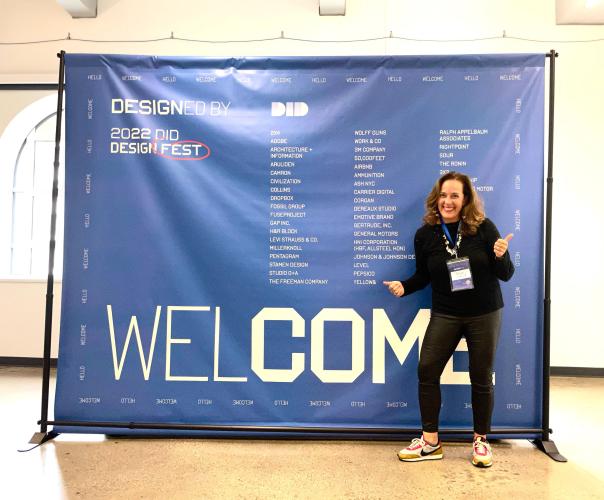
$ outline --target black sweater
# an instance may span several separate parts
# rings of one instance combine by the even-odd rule
[[[508,252],[498,259],[494,256],[493,244],[500,236],[496,227],[489,219],[485,219],[474,236],[463,236],[458,253],[458,257],[469,257],[474,285],[474,289],[452,292],[446,261],[453,258],[446,252],[440,224],[423,226],[416,232],[414,240],[416,263],[416,273],[408,279],[402,282],[406,296],[431,284],[432,288],[432,312],[457,316],[474,316],[492,312],[503,307],[503,302],[499,280],[508,281],[515,271]],[[455,242],[457,223],[446,224]]]

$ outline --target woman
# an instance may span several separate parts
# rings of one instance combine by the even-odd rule
[[[426,200],[425,224],[417,231],[414,239],[416,263],[416,273],[405,281],[384,281],[390,292],[397,297],[410,294],[432,284],[432,308],[431,317],[422,345],[418,369],[419,387],[419,399],[423,434],[397,455],[401,461],[418,461],[440,459],[444,456],[438,434],[439,411],[441,406],[440,377],[461,338],[465,337],[468,345],[474,427],[472,464],[479,467],[490,467],[492,463],[492,450],[485,436],[490,429],[493,400],[492,371],[500,328],[503,303],[499,280],[507,281],[513,276],[514,268],[507,251],[511,233],[502,240],[496,227],[484,214],[481,203],[468,176],[453,171],[442,176],[436,183]]]

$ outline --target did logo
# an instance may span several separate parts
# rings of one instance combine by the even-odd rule
[[[299,117],[304,116],[308,114],[309,109],[308,105],[304,102],[272,102],[271,115],[277,117],[285,116],[292,117]]]

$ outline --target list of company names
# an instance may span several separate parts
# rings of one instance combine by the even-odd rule
[[[447,173],[453,171],[465,172],[475,167],[470,160],[472,156],[471,149],[474,144],[488,137],[489,132],[488,128],[451,128],[449,129],[438,129],[438,160],[439,176]],[[472,177],[471,179],[476,190],[480,192],[490,192],[494,190],[493,185],[482,185],[478,177]]]
[[[353,160],[352,167],[353,201],[353,243],[352,284],[356,287],[372,286],[377,285],[376,268],[379,263],[389,260],[413,259],[413,254],[406,254],[406,247],[400,243],[396,222],[397,214],[395,179],[389,177],[388,168],[389,163],[388,148],[389,135],[387,129],[355,129],[352,136]]]
[[[312,155],[312,146],[296,144],[280,130],[272,129],[269,136],[269,204],[268,280],[271,285],[312,285],[323,286],[328,284],[329,280],[316,274],[312,261],[306,252],[321,242],[319,237],[302,229],[300,222],[309,216],[309,207],[301,192],[303,181],[301,173],[308,163],[307,157]]]

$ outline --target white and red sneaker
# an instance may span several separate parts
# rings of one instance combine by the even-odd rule
[[[493,463],[493,459],[491,447],[487,440],[481,436],[479,436],[474,439],[473,446],[472,464],[477,467],[484,468],[490,467]]]
[[[433,446],[424,441],[423,436],[419,438],[414,438],[408,447],[399,451],[398,456],[399,460],[404,461],[411,462],[429,460],[437,460],[443,458],[443,454],[442,445],[440,440],[436,446]]]

